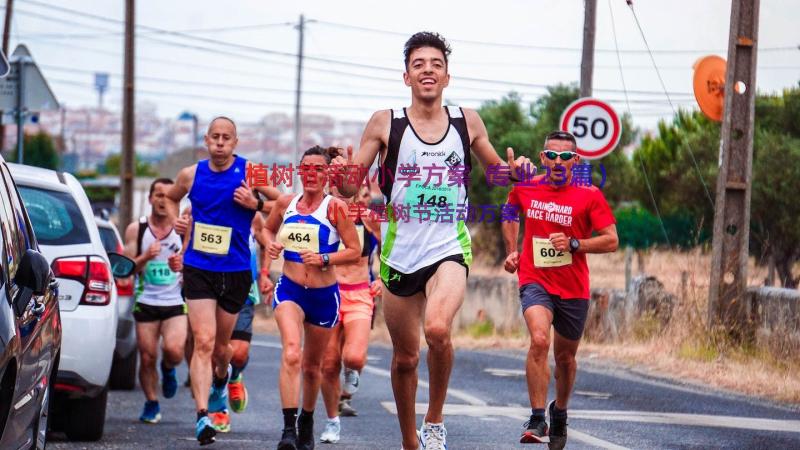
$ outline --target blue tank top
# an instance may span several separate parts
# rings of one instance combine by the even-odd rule
[[[278,238],[285,248],[283,255],[286,261],[303,263],[299,250],[308,249],[318,254],[332,253],[338,251],[339,245],[339,236],[337,230],[327,218],[329,204],[333,197],[328,194],[323,200],[318,208],[310,214],[301,214],[297,209],[297,203],[303,194],[298,194],[291,201],[284,213],[283,222]]]
[[[210,169],[208,159],[198,162],[193,184],[189,196],[192,206],[193,228],[189,245],[184,257],[184,264],[198,269],[216,272],[226,272],[247,271],[251,269],[251,254],[248,243],[251,226],[255,211],[244,208],[235,203],[233,199],[234,192],[245,179],[247,160],[235,155],[235,162],[224,172],[215,172]]]

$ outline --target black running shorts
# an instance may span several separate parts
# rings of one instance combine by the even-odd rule
[[[198,269],[190,266],[184,266],[183,277],[183,297],[188,301],[199,299],[211,299],[216,300],[219,307],[231,314],[238,314],[246,301],[251,288],[252,280],[252,274],[250,270],[231,272],[215,272]]]

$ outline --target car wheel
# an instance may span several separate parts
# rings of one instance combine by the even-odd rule
[[[106,386],[97,397],[71,400],[69,402],[66,413],[65,433],[70,440],[83,441],[97,441],[102,437],[104,428],[108,391],[108,386]]]
[[[137,363],[137,351],[134,349],[127,357],[113,360],[110,376],[110,387],[114,390],[133,390],[135,387]]]

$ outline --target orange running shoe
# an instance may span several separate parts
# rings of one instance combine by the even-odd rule
[[[248,395],[243,379],[243,374],[239,374],[239,376],[235,379],[230,380],[228,384],[229,398],[229,405],[232,410],[237,413],[243,413],[247,407]]]
[[[227,409],[217,412],[212,412],[208,413],[208,417],[209,417],[212,423],[213,428],[217,431],[223,433],[230,432],[230,418]]]

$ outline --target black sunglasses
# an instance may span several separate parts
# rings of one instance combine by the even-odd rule
[[[550,150],[545,150],[544,155],[550,160],[556,160],[559,156],[562,161],[568,161],[578,154],[572,151],[558,152]]]

